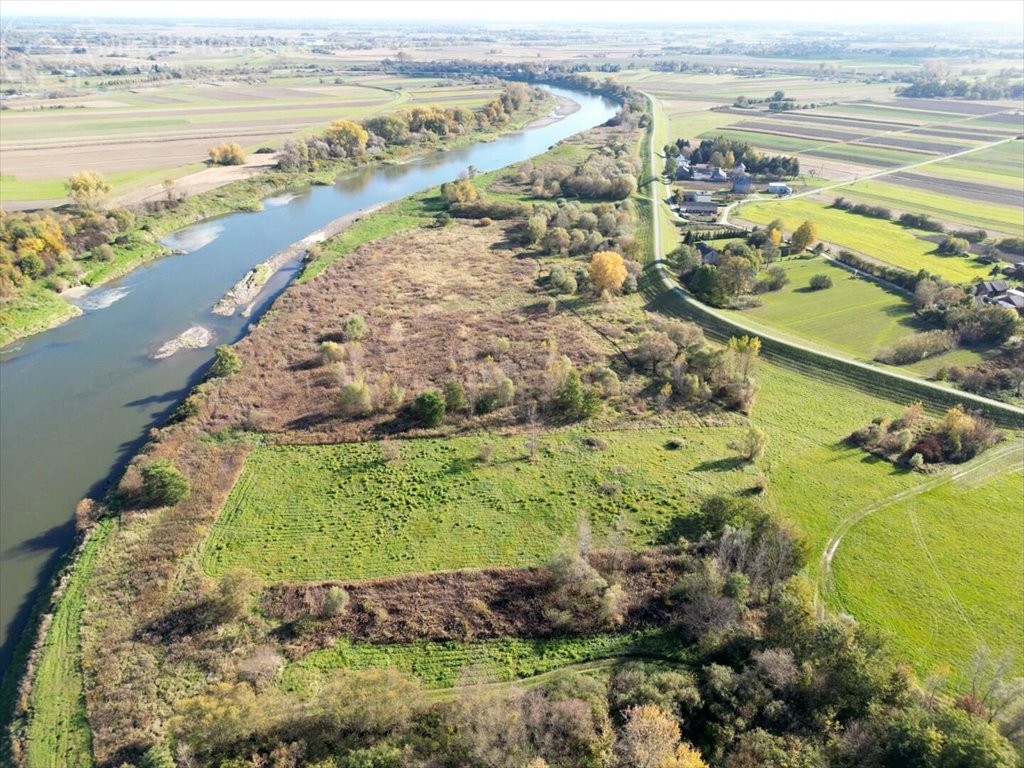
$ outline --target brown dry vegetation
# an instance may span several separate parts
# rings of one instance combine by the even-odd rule
[[[360,344],[358,367],[370,383],[385,376],[406,389],[406,402],[420,389],[460,377],[471,391],[475,378],[494,361],[517,385],[517,405],[472,420],[477,427],[512,426],[530,417],[529,399],[544,396],[547,366],[553,355],[569,354],[580,370],[610,359],[615,349],[596,331],[568,311],[550,312],[545,292],[535,284],[539,269],[534,259],[516,255],[502,228],[455,224],[445,229],[422,229],[367,244],[308,283],[288,289],[261,325],[235,347],[244,367],[234,377],[207,381],[192,397],[191,416],[153,432],[150,446],[130,464],[119,489],[125,509],[88,585],[83,628],[87,709],[97,762],[114,765],[161,734],[176,702],[197,692],[205,681],[231,674],[234,652],[267,635],[263,619],[246,613],[228,625],[217,623],[217,593],[194,557],[239,474],[250,443],[231,428],[257,429],[284,443],[359,440],[379,431],[413,427],[408,418],[383,411],[352,421],[341,416],[336,405],[339,372],[321,362],[320,343],[339,337],[344,319],[355,312],[364,317],[370,330]],[[153,511],[138,508],[141,466],[156,458],[170,458],[191,482],[192,497],[172,508]],[[458,576],[368,586],[382,603],[409,607],[430,601],[407,600],[402,590],[418,588],[441,590],[473,579]],[[396,627],[362,630],[369,638],[403,637],[440,621],[432,611],[402,615],[397,609]],[[642,314],[615,306],[602,315],[604,330],[626,340],[645,329]],[[623,411],[650,410],[642,391],[647,379],[625,371],[619,399]],[[637,580],[635,601],[641,606],[650,587]],[[436,602],[441,607],[459,602],[451,595]],[[503,631],[512,611],[491,630]],[[501,582],[486,588],[486,575],[477,588],[499,590]]]
[[[325,601],[332,584],[274,586],[264,594],[262,608],[268,617],[285,622],[278,633],[293,657],[330,644],[332,638],[342,637],[376,643],[394,643],[424,640],[472,640],[507,636],[540,638],[564,631],[544,612],[555,584],[549,568],[493,569],[425,574],[362,582],[344,586],[350,597],[350,607],[339,616],[325,616]],[[623,628],[667,623],[671,611],[663,596],[685,570],[686,558],[666,549],[638,553],[592,552],[587,559],[606,579],[623,587]],[[574,627],[574,632],[595,632],[606,629],[595,615],[581,615]]]
[[[552,358],[565,353],[581,371],[606,359],[613,350],[599,335],[566,311],[549,312],[546,292],[536,285],[538,267],[534,260],[520,255],[497,225],[484,228],[460,224],[440,229],[423,229],[366,245],[310,283],[290,289],[275,306],[273,316],[236,347],[246,364],[241,374],[220,386],[210,400],[210,430],[217,431],[255,421],[260,431],[276,433],[284,442],[334,442],[359,439],[381,432],[402,431],[415,425],[388,407],[362,418],[350,419],[341,414],[335,400],[342,380],[362,377],[371,388],[382,391],[392,384],[404,389],[406,401],[425,388],[442,388],[447,380],[460,380],[471,400],[496,365],[515,383],[517,407],[490,414],[487,426],[522,422],[532,401],[542,399],[548,385],[546,370]],[[363,316],[370,330],[362,341],[347,344],[347,359],[339,364],[322,363],[320,345],[325,341],[341,342],[342,323],[351,313]]]

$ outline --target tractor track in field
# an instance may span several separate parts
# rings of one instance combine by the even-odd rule
[[[824,612],[830,591],[834,588],[832,569],[834,558],[845,537],[853,527],[876,512],[946,484],[977,476],[985,477],[1003,469],[1007,458],[1013,457],[1019,466],[1024,460],[1024,440],[1016,439],[995,448],[986,454],[972,461],[968,467],[961,469],[950,469],[918,485],[891,495],[864,507],[845,518],[831,534],[819,557],[815,583],[814,603],[819,612]],[[918,522],[915,518],[912,522],[918,541],[937,577],[944,586],[959,615],[970,626],[966,613],[942,576],[924,541]]]

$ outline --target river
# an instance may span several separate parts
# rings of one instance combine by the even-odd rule
[[[0,355],[0,669],[5,668],[35,599],[73,539],[73,510],[83,496],[99,498],[145,441],[148,430],[163,421],[195,383],[211,359],[214,344],[236,342],[296,274],[295,265],[276,274],[261,293],[250,318],[217,316],[210,311],[219,298],[253,266],[339,217],[381,203],[393,201],[455,178],[470,165],[488,172],[542,153],[559,140],[607,121],[617,110],[615,102],[592,95],[551,87],[554,94],[576,101],[582,108],[558,121],[458,150],[438,153],[404,165],[364,168],[337,179],[335,185],[304,188],[265,202],[263,211],[231,214],[198,224],[167,237],[165,243],[186,253],[153,261],[77,300],[85,313],[62,326],[11,345]],[[154,360],[151,355],[162,343],[199,324],[215,333],[210,347],[180,351],[169,358]]]

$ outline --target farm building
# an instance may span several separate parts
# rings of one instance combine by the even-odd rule
[[[716,166],[711,166],[708,164],[695,164],[691,166],[692,168],[692,174],[691,178],[695,181],[727,181],[728,177],[722,169]]]
[[[751,175],[747,173],[744,163],[739,163],[730,171],[729,176],[732,183],[732,192],[736,194],[750,194],[753,190],[753,179]]]
[[[788,185],[782,182],[769,182],[767,191],[770,194],[781,196],[792,194],[792,188]]]
[[[1019,288],[1010,288],[1006,280],[993,280],[978,283],[975,288],[975,299],[982,303],[1009,308],[1024,316],[1024,291]]]
[[[679,212],[684,213],[717,214],[718,210],[717,204],[712,201],[711,192],[705,191],[683,191],[683,199],[679,206]]]
[[[704,242],[701,241],[696,243],[696,249],[700,253],[703,264],[718,265],[720,261],[720,255],[718,251]]]

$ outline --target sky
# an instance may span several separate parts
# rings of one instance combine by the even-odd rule
[[[4,0],[0,7],[0,17],[33,16],[68,16],[98,18],[240,19],[315,19],[375,21],[380,20],[543,23],[584,21],[604,23],[668,20],[686,22],[739,20],[852,24],[901,24],[986,22],[998,23],[1021,32],[1024,27],[1024,3],[1019,0],[930,0],[684,0],[373,0],[163,0]]]

